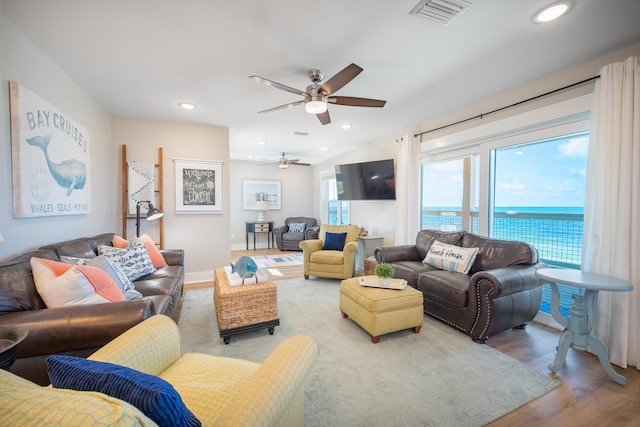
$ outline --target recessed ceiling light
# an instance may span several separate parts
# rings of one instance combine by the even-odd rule
[[[178,105],[182,108],[188,110],[192,110],[196,108],[194,104],[188,103],[179,103]]]
[[[323,151],[327,151],[330,149],[327,147],[322,147],[321,150]]]
[[[342,124],[341,127],[342,129],[347,130],[351,128],[352,126],[352,124],[346,123],[344,124]]]
[[[266,142],[264,141],[258,141],[257,144],[260,145],[266,145]]]
[[[251,155],[247,155],[246,158],[251,159],[254,157]]]
[[[558,3],[555,3],[546,7],[538,12],[534,15],[533,20],[536,23],[544,23],[552,21],[567,13],[571,6],[571,2],[562,2]]]

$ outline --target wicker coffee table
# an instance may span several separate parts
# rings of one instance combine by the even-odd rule
[[[269,281],[257,284],[234,286],[230,286],[224,268],[214,270],[214,304],[217,316],[220,335],[225,344],[229,344],[231,336],[241,333],[266,328],[268,329],[269,334],[273,335],[275,326],[280,325],[277,310],[277,288],[275,284]]]

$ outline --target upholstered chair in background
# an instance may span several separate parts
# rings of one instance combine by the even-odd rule
[[[299,243],[304,240],[313,239],[317,239],[319,230],[318,222],[315,218],[303,217],[290,217],[285,219],[285,225],[275,228],[274,233],[277,247],[282,251],[289,250],[287,251],[300,251]]]
[[[306,280],[311,276],[316,276],[343,279],[349,278],[353,276],[355,269],[355,263],[357,244],[360,228],[356,225],[328,225],[324,224],[319,227],[318,239],[305,240],[299,243],[303,251],[304,267],[304,276]]]

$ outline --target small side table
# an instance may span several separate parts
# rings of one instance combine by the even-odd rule
[[[16,356],[18,344],[26,338],[28,334],[28,329],[18,326],[14,327],[10,326],[0,326],[0,369],[9,371],[12,364],[14,363]]]
[[[356,260],[356,269],[362,271],[364,268],[364,260],[369,256],[373,254],[374,250],[378,247],[383,245],[383,236],[359,236],[358,240],[358,244]]]
[[[267,233],[267,248],[269,249],[274,246],[274,238],[273,233],[274,223],[271,221],[264,221],[262,222],[246,222],[246,249],[249,250],[249,233],[253,233],[253,242],[254,250],[256,250],[256,233]]]
[[[537,271],[536,275],[542,279],[548,281],[552,290],[551,303],[551,310],[553,318],[565,328],[560,338],[554,362],[548,365],[549,369],[555,373],[563,367],[569,346],[580,351],[585,351],[589,345],[596,353],[606,373],[617,383],[623,385],[627,383],[626,378],[613,370],[608,355],[608,350],[603,342],[590,334],[597,317],[597,303],[599,291],[618,292],[627,292],[633,290],[633,285],[623,280],[613,277],[570,269],[559,269],[545,268]],[[560,297],[557,284],[561,284],[584,289],[584,295],[574,295],[572,304],[569,309],[570,317],[565,317],[561,312],[559,306]]]

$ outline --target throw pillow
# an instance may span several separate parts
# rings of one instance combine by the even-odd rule
[[[91,391],[103,393],[112,397],[123,400],[136,407],[161,427],[186,426],[201,426],[200,422],[195,416],[184,404],[180,396],[173,386],[161,378],[138,371],[127,367],[109,363],[96,361],[70,356],[51,356],[46,359],[49,378],[53,387],[81,391]]]
[[[437,240],[435,240],[423,261],[425,263],[441,269],[464,274],[468,274],[476,258],[479,248],[465,248],[454,245],[445,244]]]
[[[55,261],[33,257],[30,260],[35,285],[38,292],[47,306],[51,308],[75,305],[84,305],[120,301],[124,301],[125,297],[116,284],[106,272],[94,266],[77,266]]]
[[[86,258],[70,256],[61,255],[60,257],[60,261],[61,261],[68,264],[77,265],[86,265],[90,262],[91,258]]]
[[[326,232],[325,239],[322,250],[337,250],[342,251],[344,248],[347,233],[336,233]]]
[[[135,289],[133,284],[121,268],[104,255],[99,255],[89,261],[88,265],[94,266],[106,272],[113,280],[124,295],[127,300],[133,300],[142,299],[143,295]]]
[[[307,223],[289,223],[288,228],[289,226],[289,232],[293,232],[304,233],[306,228]]]
[[[153,265],[156,268],[164,267],[168,265],[161,253],[158,249],[153,241],[146,233],[139,237],[139,238],[135,238],[130,242],[117,235],[114,235],[112,241],[113,246],[117,248],[126,248],[130,246],[135,246],[134,241],[138,239],[143,243],[146,248]]]
[[[137,246],[132,246],[125,248],[115,248],[110,246],[102,245],[98,247],[99,254],[104,255],[112,261],[122,269],[130,281],[134,281],[144,276],[152,273],[156,270],[152,263],[145,246],[141,244]]]

